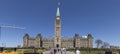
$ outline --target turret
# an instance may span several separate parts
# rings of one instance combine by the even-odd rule
[[[26,33],[23,38],[23,47],[27,47],[28,45],[29,35]]]
[[[88,34],[88,46],[89,48],[93,48],[93,38],[91,34]]]
[[[80,38],[79,34],[75,34],[74,39],[74,47],[80,48]]]
[[[42,43],[40,42],[42,42],[42,38],[41,34],[39,34],[37,35],[35,41],[36,39],[36,46],[37,48],[42,47]]]

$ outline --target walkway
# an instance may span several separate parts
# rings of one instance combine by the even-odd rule
[[[61,53],[63,54],[76,54],[74,52],[66,51],[66,53],[64,52]],[[45,51],[47,52],[43,52],[43,54],[50,54],[50,51]],[[55,53],[57,54],[61,54],[60,50],[59,52]]]

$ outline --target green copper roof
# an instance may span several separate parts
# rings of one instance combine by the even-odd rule
[[[60,16],[60,11],[58,6],[56,16]]]

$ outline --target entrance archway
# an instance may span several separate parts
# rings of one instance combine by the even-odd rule
[[[59,44],[56,44],[56,47],[59,48]]]

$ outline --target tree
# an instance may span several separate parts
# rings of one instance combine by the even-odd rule
[[[97,44],[97,48],[101,47],[99,46],[102,45],[103,41],[99,39],[94,42]]]

